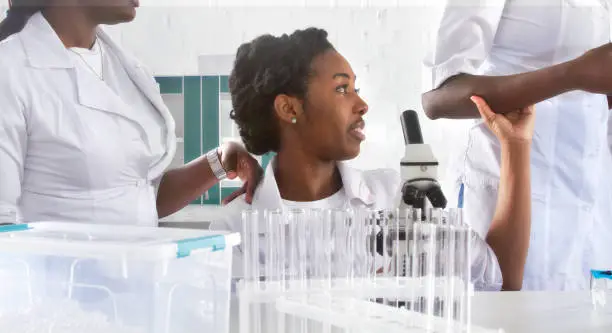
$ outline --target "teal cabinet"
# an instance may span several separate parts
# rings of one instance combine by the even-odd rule
[[[185,164],[205,154],[227,140],[240,140],[235,123],[228,117],[231,110],[231,102],[227,76],[158,76],[156,79],[161,93],[176,122],[177,142],[177,154],[172,164],[175,167]],[[242,186],[241,182],[225,180],[211,188],[206,194],[191,203],[198,205],[220,205],[223,199]],[[258,158],[264,168],[269,162],[272,155],[268,154]]]

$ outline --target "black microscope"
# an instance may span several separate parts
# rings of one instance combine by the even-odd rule
[[[424,214],[431,208],[446,208],[447,201],[437,180],[437,175],[438,163],[432,151],[430,146],[424,143],[417,112],[412,110],[407,110],[402,113],[401,120],[405,144],[405,153],[400,163],[400,173],[402,182],[401,193],[401,199],[399,203],[400,211],[409,208],[421,209]]]
[[[401,119],[405,144],[405,153],[400,163],[400,173],[402,184],[397,198],[400,217],[385,216],[383,212],[378,215],[376,223],[380,226],[386,223],[388,232],[395,236],[385,238],[382,231],[378,232],[376,236],[376,252],[382,256],[385,248],[389,257],[403,256],[403,267],[396,267],[400,276],[406,276],[407,272],[406,264],[410,264],[409,254],[403,251],[408,248],[406,242],[413,241],[412,225],[407,225],[410,221],[414,221],[420,217],[420,220],[425,221],[431,209],[446,208],[447,201],[437,180],[437,172],[438,162],[435,157],[430,146],[424,143],[417,112],[412,110],[402,112]],[[418,208],[421,212],[420,216],[413,216],[409,218],[403,215],[409,212],[415,213]],[[393,226],[389,225],[389,222],[397,218],[405,224]],[[394,249],[402,249],[400,253],[395,253]],[[392,240],[401,243],[393,244]],[[395,230],[398,226],[400,230]]]

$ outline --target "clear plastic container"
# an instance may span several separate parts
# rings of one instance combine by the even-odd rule
[[[240,242],[239,234],[212,233],[207,231],[118,226],[51,223],[34,223],[0,227],[0,332],[109,333],[173,333],[228,332],[231,282],[232,248]]]

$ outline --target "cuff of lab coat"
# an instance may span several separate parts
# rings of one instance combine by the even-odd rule
[[[463,58],[452,58],[451,60],[443,64],[434,66],[425,66],[425,71],[423,86],[423,93],[437,89],[451,77],[461,74],[476,74],[478,69],[473,66],[469,61]]]

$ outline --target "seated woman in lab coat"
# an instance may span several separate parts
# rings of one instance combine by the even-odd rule
[[[179,210],[198,197],[227,174],[231,177],[239,175],[246,180],[248,197],[263,172],[255,160],[239,144],[227,144],[183,166],[168,171],[176,150],[175,123],[161,96],[153,77],[140,62],[128,54],[101,29],[98,25],[128,22],[134,18],[139,0],[36,0],[13,0],[6,18],[0,25],[0,223],[51,221],[157,226],[158,219]]]
[[[268,166],[261,184],[256,190],[252,202],[252,209],[320,208],[393,209],[401,183],[398,173],[392,170],[359,170],[349,167],[344,161],[358,157],[361,143],[365,140],[364,127],[368,106],[359,95],[355,82],[356,76],[347,60],[331,45],[324,30],[311,28],[280,37],[265,35],[240,46],[230,80],[230,88],[234,110],[232,114],[248,151],[257,155],[273,152],[278,153]],[[472,268],[473,281],[479,290],[516,290],[521,288],[523,268],[529,239],[530,217],[530,196],[529,151],[534,120],[533,109],[519,110],[506,116],[494,115],[482,99],[475,97],[474,100],[488,124],[498,137],[502,148],[502,180],[496,215],[485,241],[479,238],[474,241]],[[250,206],[243,200],[237,200],[226,206],[227,215],[225,219],[213,224],[210,228],[241,231],[241,212]]]

